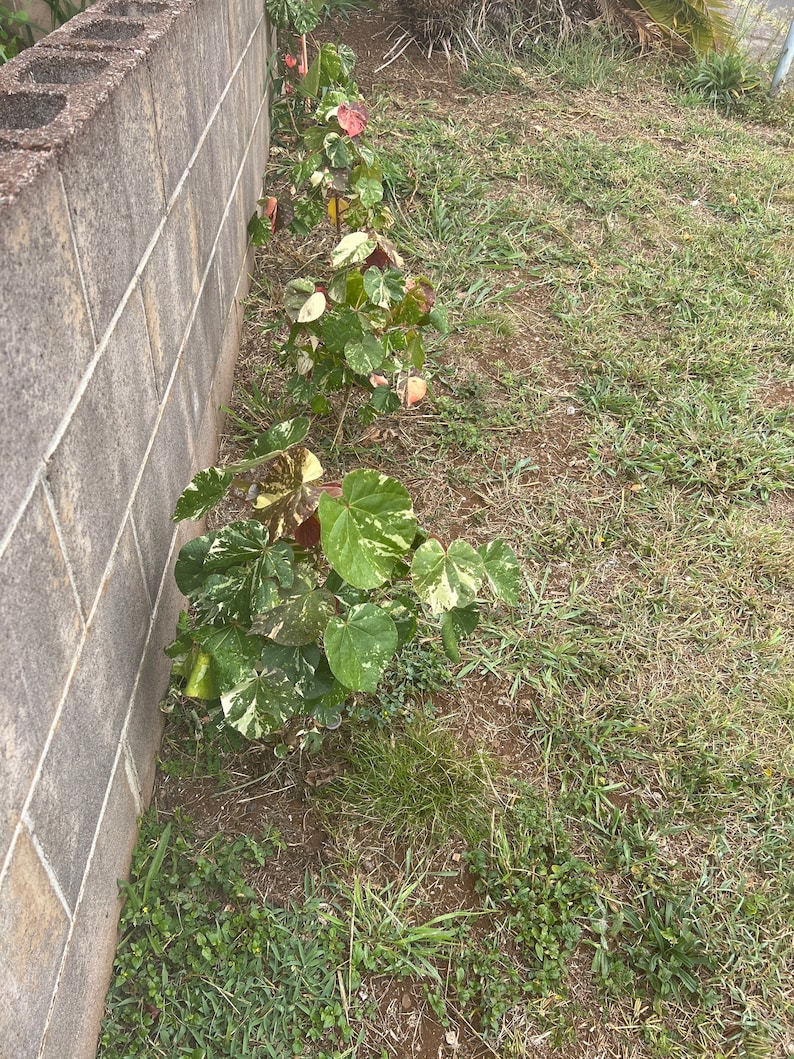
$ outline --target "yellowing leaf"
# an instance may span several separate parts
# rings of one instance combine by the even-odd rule
[[[337,197],[333,197],[328,200],[327,211],[331,222],[335,225],[340,224],[343,218],[345,213],[350,207],[350,203],[345,199]]]
[[[316,456],[306,448],[296,448],[278,457],[268,465],[268,475],[258,483],[259,492],[253,504],[257,519],[267,527],[271,541],[284,536],[293,537],[297,528],[315,512],[321,489],[316,483],[322,475],[322,468]]]
[[[304,302],[297,315],[296,319],[298,323],[307,323],[318,319],[322,315],[326,308],[326,301],[325,294],[321,291],[317,291]]]

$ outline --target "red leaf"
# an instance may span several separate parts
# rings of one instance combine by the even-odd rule
[[[375,237],[378,245],[374,251],[370,254],[364,263],[369,267],[375,267],[381,270],[385,270],[388,266],[397,269],[403,269],[404,263],[396,247],[380,233],[375,233]]]
[[[388,256],[382,248],[378,247],[364,260],[367,267],[374,267],[384,271],[390,264]]]
[[[314,514],[307,519],[295,528],[294,537],[296,543],[305,548],[311,548],[317,545],[320,539],[321,533],[321,529],[319,520]]]
[[[365,105],[357,101],[351,104],[341,103],[337,111],[337,119],[340,126],[349,136],[355,137],[361,134],[367,126],[369,119],[369,111]]]

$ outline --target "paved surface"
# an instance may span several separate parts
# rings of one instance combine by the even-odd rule
[[[743,0],[732,0],[728,7],[751,55],[768,64],[775,64],[779,58],[788,28],[794,15],[794,0]]]

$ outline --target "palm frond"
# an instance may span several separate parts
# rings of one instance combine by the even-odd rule
[[[733,33],[729,16],[727,0],[627,0],[631,5],[644,12],[665,34],[673,46],[682,45],[701,55],[717,50],[733,41]]]
[[[600,16],[606,23],[610,30],[620,33],[630,41],[637,44],[642,51],[660,43],[662,39],[662,32],[656,24],[644,11],[627,6],[622,0],[595,0],[595,4]]]

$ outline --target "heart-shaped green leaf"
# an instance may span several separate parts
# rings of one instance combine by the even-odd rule
[[[460,663],[459,643],[462,639],[470,635],[479,624],[480,612],[476,603],[464,608],[454,608],[444,613],[441,622],[442,642],[446,656],[454,663]]]
[[[364,272],[363,279],[364,288],[370,301],[383,308],[388,308],[392,303],[400,301],[405,296],[405,283],[401,273],[393,269],[382,270],[376,267],[371,267]]]
[[[515,553],[502,539],[497,538],[480,546],[478,552],[484,564],[486,578],[496,597],[511,605],[517,605],[521,591],[521,569]]]
[[[456,607],[462,608],[473,602],[482,583],[485,572],[483,561],[471,545],[462,540],[453,541],[446,550],[438,540],[432,539],[427,541],[418,548],[413,558],[411,571],[414,587],[420,598],[435,613],[440,613]]]
[[[398,635],[394,622],[383,609],[372,603],[365,603],[354,607],[343,617],[332,618],[325,631],[324,643],[329,665],[335,677],[351,690],[375,693],[387,665],[397,649]]]
[[[378,587],[390,576],[396,560],[403,556],[413,544],[417,526],[410,495],[400,483],[371,469],[360,469],[346,475],[342,484],[342,498],[334,499],[324,492],[320,497],[318,512],[321,524],[322,547],[329,562],[341,577],[356,588],[366,589]]]

